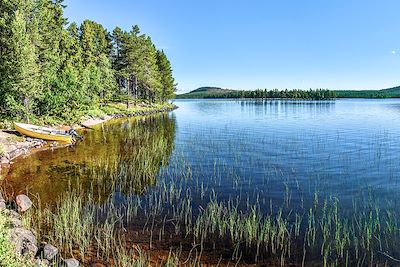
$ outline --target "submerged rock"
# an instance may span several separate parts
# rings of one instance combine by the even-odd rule
[[[32,205],[32,201],[29,198],[29,197],[23,194],[16,196],[16,203],[20,212],[24,212],[28,210]]]
[[[15,254],[23,256],[28,255],[35,256],[38,250],[36,239],[36,238],[32,231],[21,228],[14,228],[9,230],[10,237],[11,241],[15,244]]]
[[[64,264],[65,263],[67,267],[78,267],[79,265],[79,261],[73,258],[68,259],[64,260]]]
[[[43,257],[46,259],[50,261],[58,254],[58,249],[54,246],[50,244],[46,244],[43,249]]]

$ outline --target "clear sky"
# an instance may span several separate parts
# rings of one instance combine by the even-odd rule
[[[281,89],[290,88],[369,89],[390,87],[400,85],[400,0],[394,0],[244,0],[74,0],[66,0],[65,15],[72,21],[81,22],[85,19],[91,19],[102,24],[111,31],[116,25],[128,31],[132,25],[138,24],[143,32],[151,36],[154,43],[165,51],[171,61],[180,92],[189,91],[201,86],[217,86],[236,89],[277,88]]]

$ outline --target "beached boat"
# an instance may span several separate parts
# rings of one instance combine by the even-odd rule
[[[58,130],[50,128],[39,126],[28,124],[18,123],[14,123],[15,127],[15,128],[18,132],[22,134],[30,137],[35,138],[51,141],[55,141],[63,143],[72,144],[73,142],[73,137],[69,132],[61,130]]]

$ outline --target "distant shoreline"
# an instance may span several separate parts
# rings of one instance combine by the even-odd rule
[[[227,89],[216,87],[202,87],[187,93],[176,95],[176,99],[282,99],[305,100],[323,100],[352,98],[369,99],[377,99],[400,98],[400,87],[395,87],[387,89],[377,90],[339,90],[317,89],[304,90],[298,89],[286,90],[280,90],[276,89],[272,90],[263,89],[253,90],[239,90]]]

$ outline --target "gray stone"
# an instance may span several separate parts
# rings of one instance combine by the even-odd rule
[[[58,249],[52,245],[50,244],[46,244],[43,249],[43,257],[46,259],[50,261],[58,254]]]
[[[6,209],[6,205],[5,202],[1,201],[0,202],[0,210],[5,210]]]
[[[37,259],[36,262],[35,261],[37,267],[45,267],[50,266],[50,264],[49,260],[45,259]]]
[[[67,267],[78,267],[79,265],[79,261],[73,258],[68,259],[64,260],[65,263]]]
[[[9,215],[14,218],[18,219],[22,219],[22,216],[17,212],[13,210],[9,210]]]
[[[38,250],[36,239],[36,238],[32,231],[21,228],[14,228],[9,230],[10,238],[12,243],[15,244],[15,254],[23,256],[28,255],[35,256]]]
[[[21,219],[13,217],[11,218],[10,219],[10,225],[14,228],[22,227],[22,223]]]
[[[18,205],[18,209],[20,212],[24,212],[28,210],[32,205],[32,201],[29,198],[29,197],[23,194],[16,196],[16,204]]]
[[[0,160],[0,164],[9,164],[9,159],[5,156],[3,157],[1,157]]]

